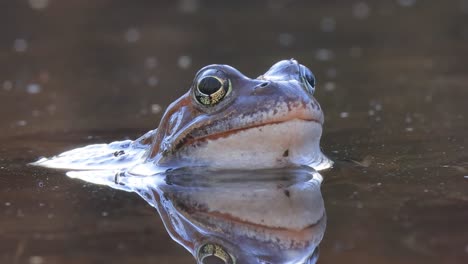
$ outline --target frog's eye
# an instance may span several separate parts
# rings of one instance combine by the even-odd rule
[[[311,71],[311,70],[306,67],[302,65],[300,65],[300,69],[301,77],[303,82],[306,87],[306,91],[312,94],[314,93],[315,89],[316,82],[315,77]]]
[[[198,80],[196,85],[195,96],[196,100],[203,105],[209,106],[214,105],[218,103],[228,94],[231,89],[231,83],[229,79],[223,79],[219,77],[215,76],[204,76]]]
[[[200,247],[198,251],[198,263],[208,264],[209,263],[235,264],[236,262],[235,258],[228,253],[223,247],[217,244],[207,243]]]

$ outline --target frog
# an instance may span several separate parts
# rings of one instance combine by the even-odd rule
[[[225,169],[247,169],[280,168],[291,166],[304,165],[319,170],[331,167],[333,163],[321,152],[320,143],[324,121],[324,114],[320,105],[315,98],[316,80],[311,70],[293,58],[275,63],[263,74],[255,78],[249,78],[232,66],[220,64],[207,65],[197,72],[187,92],[168,106],[157,129],[152,130],[135,140],[118,141],[107,144],[96,144],[71,150],[51,158],[43,158],[33,164],[42,166],[66,169],[84,169],[134,168],[136,174],[144,173],[149,166],[165,169],[196,166]]]
[[[218,170],[213,168],[197,167],[178,168],[162,172],[151,177],[127,177],[126,175],[115,177],[112,171],[73,171],[66,173],[69,177],[83,181],[107,186],[114,189],[136,193],[152,207],[156,209],[170,237],[191,253],[198,263],[224,263],[228,264],[255,263],[317,263],[319,245],[325,233],[327,219],[324,201],[320,189],[324,178],[318,172],[307,166],[295,167],[253,170]]]

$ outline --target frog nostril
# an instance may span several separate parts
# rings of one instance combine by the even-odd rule
[[[270,81],[266,81],[262,82],[253,87],[252,91],[252,95],[266,95],[270,94],[275,93],[276,89],[275,88],[276,86]]]

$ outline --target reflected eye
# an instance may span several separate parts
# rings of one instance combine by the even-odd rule
[[[221,246],[217,244],[207,243],[199,248],[197,257],[198,259],[198,263],[209,264],[219,263],[220,264],[235,264],[236,262],[234,258]]]
[[[305,85],[306,85],[307,91],[311,94],[313,94],[315,90],[315,88],[316,82],[315,77],[311,71],[306,67],[302,65],[300,65],[301,72],[301,76]]]
[[[195,93],[195,97],[199,103],[209,106],[211,105],[215,105],[221,101],[229,92],[231,88],[231,83],[229,79],[225,79],[215,76],[205,76],[200,78],[197,84]]]

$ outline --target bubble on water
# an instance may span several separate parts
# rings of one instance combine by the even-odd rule
[[[39,181],[37,185],[38,185],[39,188],[43,188],[45,185],[43,181]]]
[[[371,110],[368,111],[368,115],[370,116],[374,116],[375,115],[375,111],[371,109]]]
[[[110,214],[108,212],[104,211],[100,214],[104,217],[106,217]]]
[[[412,123],[412,120],[411,115],[410,117],[409,115],[405,117],[405,122],[409,124],[410,123]]]
[[[191,57],[187,56],[188,55],[183,55],[178,58],[178,66],[183,69],[188,69],[191,65],[192,62]]]
[[[340,115],[341,118],[348,118],[349,117],[349,113],[347,112],[341,112]]]
[[[198,11],[199,7],[199,1],[197,0],[179,0],[179,10],[184,13],[194,13]]]
[[[286,47],[291,46],[294,42],[295,39],[293,35],[289,33],[280,33],[278,37],[278,41],[281,46]]]
[[[404,129],[408,132],[411,132],[415,130],[411,127],[408,127]]]
[[[352,47],[349,52],[350,56],[354,58],[358,58],[362,56],[362,48],[358,47]]]
[[[8,206],[6,207],[11,206],[11,203],[9,202],[5,202],[5,206]]]
[[[326,91],[330,92],[335,90],[336,88],[336,86],[334,82],[327,82],[324,85],[325,92]]]
[[[50,105],[48,105],[47,108],[47,112],[52,115],[55,114],[57,108],[56,105],[52,104]]]
[[[397,0],[397,1],[400,6],[407,7],[413,6],[416,2],[416,0]]]
[[[28,44],[26,40],[21,38],[17,38],[19,39],[15,39],[13,45],[14,50],[19,53],[25,52],[28,48]]]
[[[152,104],[151,107],[151,113],[153,114],[157,114],[161,112],[162,111],[162,107],[158,104]]]
[[[53,213],[49,213],[47,216],[48,219],[50,219],[54,218],[55,215]]]
[[[29,259],[29,264],[42,264],[44,263],[44,259],[40,256],[31,256]]]
[[[41,86],[39,84],[35,83],[30,83],[32,84],[28,84],[26,88],[27,93],[32,94],[37,94],[41,92]]]
[[[130,43],[134,43],[138,41],[140,38],[140,33],[138,29],[136,28],[129,28],[125,33],[125,37],[126,41]]]
[[[148,86],[152,87],[156,86],[159,82],[159,79],[155,76],[150,76],[147,80],[147,82]]]
[[[19,120],[16,122],[17,126],[26,126],[27,125],[27,121],[25,120]]]
[[[49,0],[29,0],[29,4],[32,9],[34,9],[39,10],[44,9],[48,6],[49,2]]]
[[[318,60],[323,61],[328,61],[333,59],[334,57],[334,52],[328,49],[322,48],[323,49],[318,49],[315,54],[315,58]]]
[[[154,57],[147,57],[145,60],[145,67],[148,69],[153,69],[157,67],[158,63],[157,59]]]
[[[4,81],[2,86],[5,91],[11,91],[13,88],[13,82],[8,80]]]
[[[354,16],[359,19],[366,19],[369,15],[371,10],[367,3],[363,2],[359,2],[354,4],[352,10],[353,16]]]
[[[382,104],[378,103],[377,102],[374,106],[375,110],[377,111],[381,111],[383,108]]]
[[[336,22],[334,18],[332,17],[325,17],[321,19],[320,24],[320,29],[324,32],[332,32],[334,31],[336,26]]]

